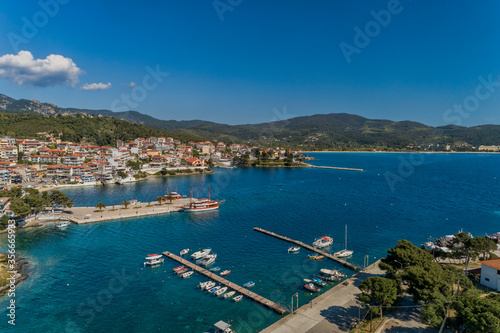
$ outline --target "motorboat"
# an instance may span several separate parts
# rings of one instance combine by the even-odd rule
[[[202,287],[202,290],[209,290],[213,288],[214,286],[215,288],[216,283],[212,281],[208,281],[208,283]]]
[[[144,258],[148,261],[144,262],[144,266],[148,266],[146,265],[152,266],[160,264],[164,262],[164,259],[162,255],[160,254],[151,254]]]
[[[220,286],[216,286],[207,291],[210,293],[213,293],[220,289],[222,287]]]
[[[223,295],[223,298],[226,299],[232,297],[236,292],[234,291],[230,291],[232,292],[229,292]]]
[[[181,269],[175,272],[179,275],[180,275],[188,271],[188,268],[185,268]]]
[[[176,272],[186,267],[183,265],[181,266],[179,266],[175,268],[173,268],[173,271]]]
[[[289,248],[288,251],[290,253],[295,253],[300,251],[300,247],[298,246],[293,246]]]
[[[314,284],[310,283],[308,284],[304,284],[303,287],[308,290],[312,292],[318,292],[321,290],[318,288],[316,288]]]
[[[189,249],[183,249],[180,253],[181,256],[186,255],[189,251]]]
[[[64,228],[68,226],[69,226],[69,222],[61,222],[57,224],[56,227],[59,228]]]
[[[322,237],[318,239],[312,243],[313,247],[318,248],[323,248],[332,245],[333,241],[334,240],[330,237],[326,236],[322,236]]]
[[[189,271],[187,272],[182,274],[181,277],[183,278],[187,278],[191,276],[191,274],[192,276],[194,272],[193,271]]]
[[[204,249],[199,251],[198,251],[192,254],[191,257],[194,260],[198,260],[203,258],[211,252],[211,249]]]
[[[252,287],[256,284],[252,281],[250,281],[248,282],[244,284],[243,283],[243,287],[247,288]]]
[[[226,292],[228,288],[226,287],[224,287],[214,292],[215,297],[216,296],[219,296]]]
[[[211,282],[213,281],[209,280],[208,281],[202,282],[201,281],[198,285],[199,288],[203,290],[205,287],[206,286]]]
[[[239,295],[233,298],[234,303],[235,302],[238,302],[242,300],[243,296],[241,295]]]
[[[317,278],[313,278],[312,282],[316,285],[323,287],[325,287],[327,285],[326,282],[325,282],[322,280]]]
[[[352,250],[347,250],[347,224],[345,227],[345,246],[343,250],[339,251],[334,253],[334,256],[340,257],[340,258],[352,256],[353,252]]]
[[[313,255],[308,255],[309,260],[310,259],[314,259],[318,256],[320,255],[317,254],[311,254]]]
[[[217,258],[217,254],[208,254],[210,255],[206,255],[199,263],[199,265],[204,266],[208,266],[214,262],[215,262],[216,258]]]
[[[222,272],[221,271],[220,276],[226,276],[230,274],[231,272],[231,270],[226,270]]]
[[[218,266],[214,267],[209,270],[212,272],[216,272],[220,270],[221,268]]]
[[[317,256],[313,259],[318,260],[323,260],[324,258],[324,256],[322,255],[318,255],[320,256]]]

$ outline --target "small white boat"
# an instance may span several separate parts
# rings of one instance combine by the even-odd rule
[[[211,264],[216,261],[217,255],[218,254],[208,254],[210,255],[206,255],[199,263],[200,266],[207,266]]]
[[[217,286],[215,287],[214,287],[207,291],[210,293],[213,293],[220,289],[221,287],[222,286]]]
[[[69,226],[69,222],[61,222],[57,224],[56,227],[59,228],[64,228],[68,226]]]
[[[230,274],[231,272],[231,270],[226,270],[222,272],[221,271],[220,276],[226,276]]]
[[[347,224],[345,227],[345,248],[342,250],[334,253],[334,256],[340,257],[341,258],[350,256],[354,253],[353,252],[352,250],[347,250]]]
[[[182,274],[181,277],[183,278],[187,278],[191,276],[191,274],[192,276],[194,272],[193,271],[189,271],[187,272]]]
[[[203,290],[205,287],[207,285],[211,282],[213,282],[209,280],[209,281],[204,282],[200,282],[198,285],[199,288]]]
[[[224,287],[220,289],[215,292],[214,293],[215,296],[219,296],[226,292],[228,288],[226,287]]]
[[[233,298],[234,303],[235,302],[238,302],[242,300],[243,296],[241,295],[239,295]]]
[[[226,299],[232,297],[236,292],[234,291],[230,291],[232,292],[229,292],[223,295],[223,298]]]
[[[208,283],[202,287],[202,290],[209,290],[213,288],[216,284],[216,283],[212,281],[208,281]]]
[[[186,255],[189,251],[189,249],[183,249],[180,253],[181,256]]]
[[[298,252],[300,251],[300,247],[298,246],[293,246],[289,248],[288,251],[289,253],[293,253]]]
[[[164,261],[164,259],[162,255],[156,254],[151,254],[144,258],[148,261],[144,262],[144,266],[148,266],[146,265],[152,266],[163,263]]]
[[[197,260],[203,258],[211,252],[211,249],[204,249],[199,251],[198,251],[192,254],[191,257],[193,260]]]

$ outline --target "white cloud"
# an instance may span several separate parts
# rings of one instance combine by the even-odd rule
[[[105,90],[111,88],[112,84],[108,82],[107,84],[101,83],[96,83],[86,84],[84,85],[79,89],[88,91],[89,90]]]
[[[74,87],[79,81],[78,76],[85,72],[76,66],[72,59],[59,55],[52,54],[43,59],[34,59],[33,55],[28,51],[20,51],[17,55],[13,54],[7,54],[0,57],[0,77],[4,78],[19,85],[25,85],[25,84],[43,87],[68,84]]]
[[[134,88],[136,86],[136,82],[130,82],[129,85],[130,88]]]

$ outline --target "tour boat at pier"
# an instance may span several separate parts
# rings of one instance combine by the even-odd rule
[[[207,266],[211,264],[216,260],[217,256],[217,254],[209,254],[204,257],[199,264],[199,265],[203,266]]]
[[[221,204],[226,200],[219,201],[210,199],[210,186],[209,184],[208,194],[208,198],[200,199],[193,199],[192,189],[191,189],[189,205],[181,207],[184,212],[199,212],[215,210],[219,208],[220,204]]]
[[[144,262],[144,266],[148,265],[151,266],[152,266],[163,263],[164,262],[164,258],[162,258],[162,255],[155,254],[151,254],[144,258],[148,261]]]
[[[312,292],[318,292],[321,290],[318,288],[316,288],[314,284],[310,283],[308,284],[304,284],[303,287],[308,290]]]
[[[300,247],[298,246],[293,246],[289,248],[288,251],[289,252],[294,253],[300,251]]]
[[[170,200],[171,197],[173,200],[182,199],[182,195],[178,194],[177,189],[177,184],[176,187],[176,191],[174,192],[168,192],[168,184],[166,188],[166,193],[164,197],[165,199]]]
[[[189,249],[183,249],[180,253],[181,256],[186,255],[189,251]]]
[[[230,274],[231,272],[231,270],[226,270],[222,272],[221,271],[220,276],[226,276]]]
[[[203,258],[211,252],[211,249],[204,249],[199,251],[198,251],[192,254],[191,257],[194,260],[202,259]]]
[[[324,236],[312,243],[313,247],[318,248],[323,248],[332,245],[333,241],[332,237]]]

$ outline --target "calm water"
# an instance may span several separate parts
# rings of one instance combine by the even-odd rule
[[[326,234],[334,236],[333,252],[343,248],[345,223],[349,229],[349,247],[355,251],[352,262],[362,266],[364,256],[368,254],[371,262],[380,257],[402,237],[419,244],[430,238],[456,232],[461,228],[476,235],[500,231],[500,182],[500,155],[486,154],[403,154],[333,153],[313,155],[318,159],[313,164],[364,168],[363,173],[322,169],[218,169],[215,174],[173,178],[159,178],[140,183],[117,186],[78,188],[64,190],[79,205],[93,206],[101,200],[109,206],[132,198],[146,203],[164,192],[167,181],[172,191],[177,184],[179,192],[188,195],[191,182],[196,196],[204,196],[208,185],[212,185],[212,195],[227,199],[220,211],[194,214],[181,213],[78,226],[72,225],[63,231],[52,226],[18,231],[17,248],[19,254],[29,257],[32,264],[30,278],[19,286],[16,295],[17,313],[16,330],[7,325],[6,310],[0,321],[0,332],[202,332],[219,320],[231,321],[238,332],[252,332],[260,330],[279,319],[277,315],[247,300],[236,304],[207,295],[196,288],[197,283],[206,280],[198,275],[182,281],[171,273],[177,263],[168,261],[160,268],[142,268],[143,256],[168,250],[175,252],[187,247],[194,249],[210,247],[218,254],[217,265],[232,270],[228,280],[241,284],[251,280],[257,282],[254,291],[288,306],[291,296],[298,291],[300,304],[308,303],[313,297],[302,290],[300,280],[313,276],[321,267],[341,268],[329,261],[317,262],[305,259],[307,253],[304,249],[297,255],[287,254],[288,244],[253,231],[256,226],[311,243],[317,237]],[[0,306],[5,309],[8,299],[4,297],[0,302]],[[6,236],[1,234],[0,241],[5,250]],[[391,188],[388,178],[397,181]]]

